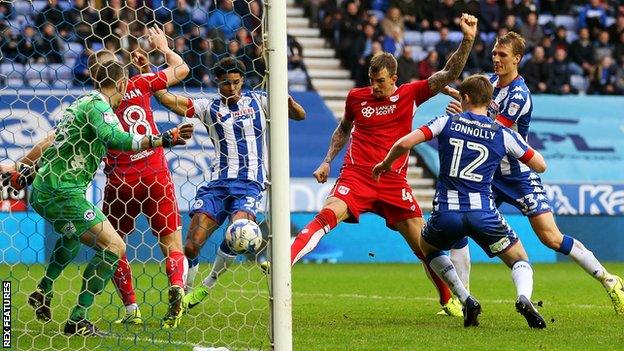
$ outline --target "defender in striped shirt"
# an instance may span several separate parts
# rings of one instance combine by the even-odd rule
[[[199,118],[205,126],[216,151],[210,181],[205,185],[198,189],[193,207],[190,213],[192,219],[185,246],[185,254],[189,262],[189,269],[186,289],[189,290],[198,271],[199,255],[201,249],[211,234],[229,218],[231,222],[241,219],[255,220],[257,211],[267,179],[265,130],[267,97],[266,92],[256,91],[242,92],[245,68],[241,61],[233,58],[224,58],[215,64],[214,73],[219,85],[219,96],[212,98],[192,99],[162,91],[155,94],[162,104],[182,116]],[[218,276],[224,272],[236,256],[224,240],[218,248],[216,258],[209,275],[198,288],[184,298],[183,302],[191,308],[201,302],[216,283]],[[305,110],[289,96],[289,118],[302,121],[305,117]]]
[[[476,326],[481,309],[480,305],[469,293],[459,278],[451,260],[440,250],[448,250],[458,241],[467,235],[474,239],[490,257],[499,256],[512,270],[512,277],[517,289],[516,308],[526,319],[530,328],[545,328],[546,324],[531,302],[533,274],[527,255],[515,232],[509,227],[494,205],[491,188],[494,173],[504,156],[508,156],[518,160],[537,172],[545,171],[546,165],[542,156],[531,148],[516,132],[496,123],[486,115],[492,94],[492,87],[486,76],[476,75],[465,79],[458,88],[464,112],[449,116],[438,117],[396,142],[384,160],[373,169],[373,177],[378,179],[382,172],[388,171],[395,160],[417,144],[437,137],[440,162],[440,170],[433,211],[420,239],[420,245],[430,266],[447,284],[464,305],[464,326]]]

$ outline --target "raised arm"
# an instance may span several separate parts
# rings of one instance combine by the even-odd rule
[[[168,67],[162,71],[167,76],[167,86],[172,86],[182,81],[189,74],[190,70],[188,66],[181,57],[170,48],[169,49],[167,38],[163,30],[157,27],[148,28],[148,39],[153,47],[164,55]]]
[[[538,152],[531,148],[530,157],[528,154],[519,160],[526,165],[532,170],[538,173],[542,173],[546,171],[547,167],[546,163],[542,155]],[[529,152],[526,153],[529,154]],[[525,158],[527,159],[522,159]]]
[[[190,99],[186,97],[179,95],[174,94],[166,90],[161,90],[154,93],[154,95],[164,107],[181,116],[190,117],[189,115],[190,111],[190,107],[192,104]]]
[[[378,163],[373,170],[373,179],[378,180],[382,173],[392,170],[390,169],[395,160],[410,150],[414,146],[427,140],[426,136],[421,129],[417,129],[398,140],[392,147],[382,162]]]
[[[289,96],[288,101],[288,111],[289,111],[288,115],[290,119],[297,120],[297,121],[304,120],[306,116],[306,113],[302,106],[291,97],[293,96]]]
[[[54,141],[56,135],[53,130],[49,135],[37,143],[18,163],[24,164],[30,166],[35,165],[43,153]]]
[[[459,77],[464,68],[475,40],[477,28],[477,18],[471,15],[463,14],[460,20],[460,26],[463,33],[463,38],[459,47],[451,56],[442,70],[435,73],[430,77],[428,79],[429,88],[433,95],[441,91],[446,85],[451,83]]]
[[[343,118],[333,133],[331,139],[329,148],[325,158],[321,164],[313,174],[319,183],[325,183],[329,175],[331,162],[336,156],[349,140],[353,126],[353,122],[344,118]]]
[[[40,141],[21,159],[14,165],[0,165],[0,181],[4,188],[10,184],[14,189],[19,190],[31,184],[35,177],[37,168],[36,164],[43,153],[54,141],[55,135],[53,130],[49,135]]]

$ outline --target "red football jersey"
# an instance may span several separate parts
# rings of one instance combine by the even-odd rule
[[[150,101],[154,91],[165,89],[167,85],[167,79],[164,72],[160,72],[136,75],[129,79],[124,97],[120,105],[115,112],[124,130],[128,132],[143,135],[154,135],[159,133],[153,117]],[[120,178],[138,178],[142,175],[156,173],[167,169],[167,164],[162,147],[138,152],[109,150],[105,162],[105,174],[114,175]]]
[[[345,119],[353,122],[351,141],[344,159],[344,167],[361,166],[371,168],[383,160],[390,149],[397,140],[411,132],[412,128],[412,120],[418,106],[430,98],[432,94],[426,80],[421,80],[404,84],[397,88],[393,94],[387,98],[379,99],[373,96],[371,87],[355,88],[350,91],[346,100]],[[406,174],[408,154],[395,161],[391,170],[404,175]]]

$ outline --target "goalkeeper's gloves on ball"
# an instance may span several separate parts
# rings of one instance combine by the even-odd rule
[[[33,182],[36,175],[36,166],[33,166],[19,163],[17,166],[17,170],[3,173],[1,176],[2,180],[2,186],[6,187],[10,185],[13,189],[17,190],[21,190],[29,185]]]
[[[191,123],[184,123],[179,125],[175,128],[170,129],[165,132],[154,137],[156,139],[162,139],[162,147],[172,147],[176,145],[186,145],[186,140],[191,139],[194,127]],[[153,140],[155,139],[150,138],[150,147],[153,147]]]

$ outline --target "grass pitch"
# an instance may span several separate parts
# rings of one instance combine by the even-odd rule
[[[464,329],[460,318],[443,317],[434,315],[439,309],[436,296],[420,265],[410,264],[348,265],[297,265],[293,272],[293,338],[295,350],[603,350],[620,350],[624,348],[624,317],[616,316],[603,288],[574,264],[561,263],[546,265],[534,265],[535,286],[533,300],[544,302],[540,310],[549,324],[546,330],[529,330],[525,321],[514,309],[515,292],[508,269],[502,265],[473,264],[471,290],[484,307],[479,328]],[[43,272],[43,266],[0,266],[4,280],[12,280],[12,345],[15,350],[190,350],[195,346],[222,346],[244,350],[269,349],[268,322],[267,281],[258,268],[251,265],[237,265],[234,274],[226,273],[208,300],[185,315],[180,327],[174,331],[160,330],[160,318],[165,314],[167,283],[163,267],[155,262],[145,265],[133,265],[133,273],[137,278],[137,298],[146,324],[142,326],[123,326],[110,323],[121,313],[119,300],[111,283],[89,312],[90,319],[113,335],[106,338],[69,338],[60,333],[81,285],[81,266],[71,265],[56,283],[53,303],[53,321],[44,325],[34,319],[34,314],[25,301]],[[615,273],[624,274],[624,264],[608,264],[607,268]],[[204,263],[199,277],[205,276],[210,268]]]

